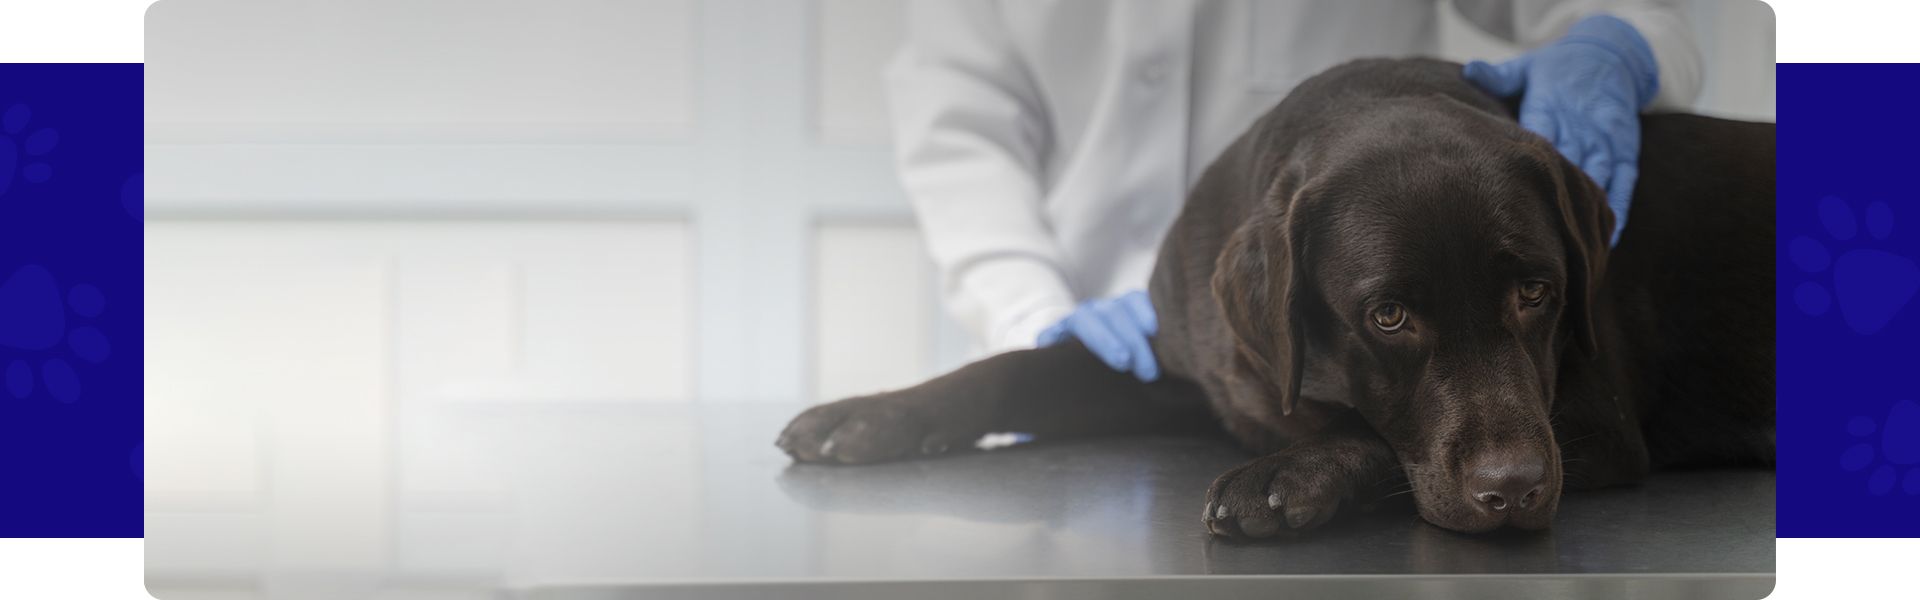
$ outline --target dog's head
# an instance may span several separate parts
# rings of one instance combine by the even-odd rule
[[[1561,463],[1550,420],[1562,354],[1597,352],[1590,306],[1604,265],[1612,217],[1599,188],[1544,140],[1508,121],[1461,103],[1424,99],[1389,102],[1347,130],[1322,135],[1273,164],[1262,205],[1230,238],[1220,258],[1212,286],[1237,341],[1239,374],[1264,383],[1284,414],[1302,399],[1349,404],[1392,446],[1407,472],[1422,517],[1449,529],[1476,532],[1507,526],[1535,529],[1549,525],[1561,490]]]

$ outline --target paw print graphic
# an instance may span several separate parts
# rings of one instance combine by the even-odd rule
[[[1798,236],[1789,242],[1789,258],[1798,269],[1817,279],[1826,279],[1828,283],[1812,280],[1801,283],[1794,291],[1794,303],[1806,316],[1819,317],[1837,305],[1842,320],[1855,332],[1864,335],[1879,332],[1920,290],[1920,266],[1911,259],[1885,251],[1860,246],[1872,240],[1886,240],[1894,227],[1894,217],[1888,204],[1876,201],[1865,205],[1864,220],[1858,218],[1850,205],[1837,197],[1825,197],[1818,204],[1819,221],[1827,238],[1843,249],[1836,256],[1826,243],[1809,236]],[[1866,236],[1860,236],[1863,222]]]
[[[35,185],[51,178],[52,167],[41,159],[57,145],[60,137],[56,129],[43,128],[27,131],[32,112],[25,104],[15,104],[0,113],[0,196],[4,196],[14,184],[16,178]]]
[[[1868,475],[1867,490],[1875,496],[1888,494],[1898,481],[1903,492],[1908,495],[1920,495],[1920,467],[1911,467],[1920,461],[1920,405],[1910,401],[1899,401],[1892,406],[1882,423],[1867,417],[1855,417],[1846,425],[1849,435],[1862,440],[1844,451],[1841,456],[1841,467],[1850,473],[1872,468]],[[1878,432],[1877,444],[1874,436]]]
[[[99,329],[88,325],[69,326],[69,314],[75,321],[99,316],[105,308],[105,298],[98,288],[85,284],[75,285],[63,295],[50,271],[38,265],[27,265],[16,270],[0,284],[0,351],[10,350],[25,355],[12,358],[0,372],[0,378],[11,397],[23,399],[32,395],[37,383],[54,400],[69,403],[77,401],[81,394],[81,383],[74,366],[63,355],[69,354],[87,363],[98,363],[110,357],[111,347],[107,338]],[[58,352],[63,343],[67,353]]]

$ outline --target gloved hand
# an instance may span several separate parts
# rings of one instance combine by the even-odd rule
[[[1498,65],[1477,60],[1465,66],[1464,77],[1495,96],[1510,97],[1522,93],[1519,116],[1521,125],[1545,138],[1605,189],[1616,219],[1610,243],[1617,243],[1627,218],[1633,188],[1638,174],[1637,164],[1640,142],[1639,112],[1655,97],[1658,87],[1658,69],[1650,46],[1633,26],[1613,16],[1597,15],[1580,20],[1558,41]]]
[[[1116,297],[1083,302],[1066,318],[1042,331],[1036,338],[1036,344],[1043,347],[1055,344],[1070,336],[1079,340],[1110,367],[1119,371],[1130,371],[1142,382],[1151,382],[1158,379],[1159,369],[1147,339],[1157,333],[1157,319],[1146,292],[1137,290]]]

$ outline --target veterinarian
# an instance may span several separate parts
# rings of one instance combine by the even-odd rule
[[[993,352],[1079,339],[1110,366],[1151,382],[1160,372],[1147,341],[1158,328],[1144,290],[1163,236],[1178,213],[1187,190],[1216,156],[1303,78],[1357,57],[1436,54],[1440,4],[1429,0],[1121,1],[1001,2],[986,0],[929,0],[912,3],[907,43],[885,72],[900,172],[941,277],[948,310],[971,332],[978,348]],[[1620,226],[1624,224],[1637,169],[1640,111],[1689,105],[1700,88],[1701,60],[1677,5],[1659,1],[1453,1],[1462,16],[1491,34],[1534,49],[1503,64],[1469,63],[1463,75],[1492,94],[1521,97],[1520,122],[1548,139],[1606,190]]]

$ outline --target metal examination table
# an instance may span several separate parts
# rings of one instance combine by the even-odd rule
[[[794,407],[736,407],[699,411],[675,422],[699,439],[699,468],[649,484],[697,487],[704,501],[689,512],[645,510],[619,518],[659,521],[636,530],[685,532],[630,542],[637,551],[618,580],[528,582],[507,595],[545,600],[756,597],[793,598],[1165,597],[1195,594],[1319,598],[1433,597],[1442,598],[1526,597],[1759,598],[1769,594],[1774,582],[1774,474],[1764,471],[1701,471],[1661,474],[1640,487],[1568,494],[1551,531],[1478,536],[1456,534],[1425,524],[1404,504],[1339,521],[1306,540],[1239,544],[1210,538],[1198,522],[1205,487],[1216,474],[1248,458],[1222,441],[1190,438],[1134,438],[1042,445],[931,460],[860,467],[792,465],[771,443]]]

